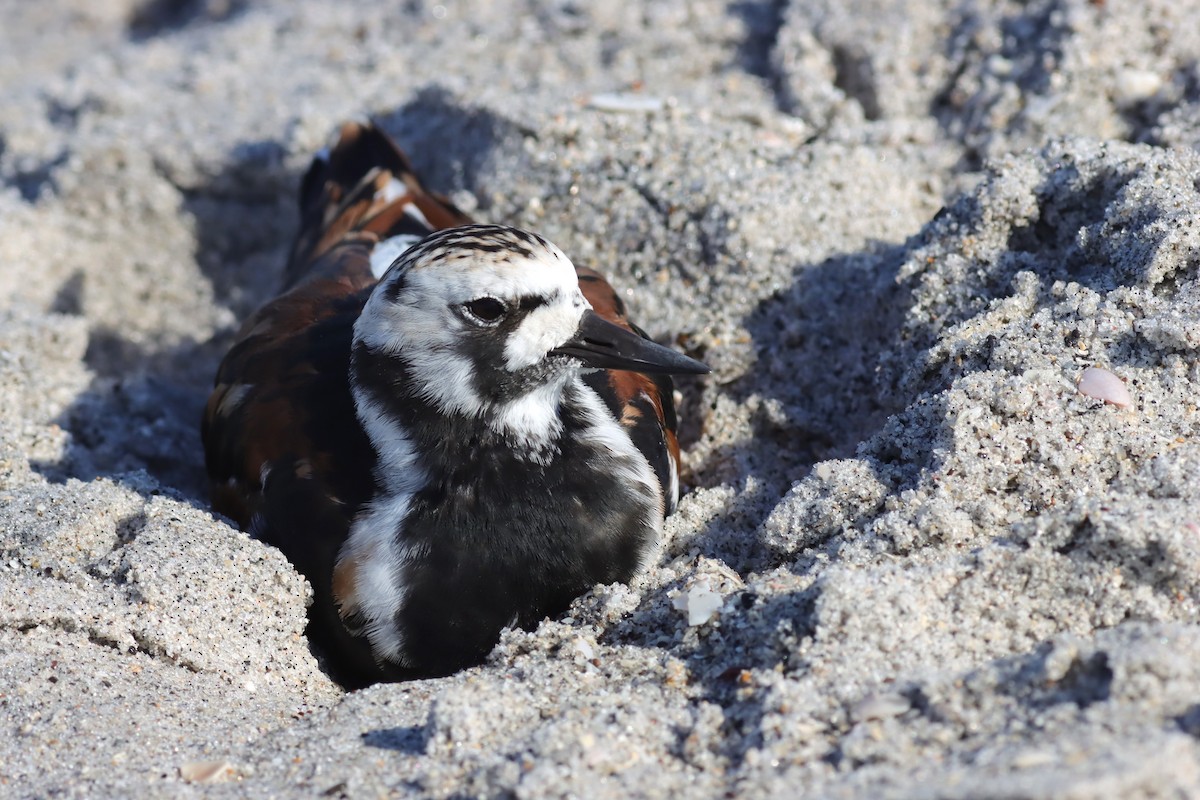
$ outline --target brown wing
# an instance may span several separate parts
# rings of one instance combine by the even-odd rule
[[[315,159],[304,179],[300,197],[302,224],[285,271],[284,292],[246,320],[221,366],[203,418],[202,433],[215,508],[246,528],[262,526],[263,474],[290,465],[320,483],[325,495],[352,509],[371,486],[369,467],[373,458],[355,419],[347,382],[352,326],[375,281],[369,258],[378,242],[400,234],[421,237],[436,229],[470,223],[470,219],[447,200],[424,190],[403,153],[375,124],[351,122],[343,125],[331,153]],[[369,468],[362,481],[362,463]]]
[[[674,404],[674,383],[669,375],[652,375],[624,370],[604,370],[591,373],[584,379],[603,399],[655,471],[663,489],[665,514],[673,513],[677,503],[680,454],[676,433],[677,421]],[[596,313],[607,320],[647,338],[646,334],[628,320],[625,305],[610,284],[596,270],[577,266],[580,288]]]

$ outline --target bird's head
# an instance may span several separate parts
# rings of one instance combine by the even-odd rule
[[[708,370],[701,364],[598,317],[581,293],[573,263],[555,246],[536,234],[501,226],[473,225],[436,232],[403,254],[381,279],[355,325],[355,344],[375,357],[399,359],[413,390],[444,413],[486,417],[501,409],[518,409],[530,403],[555,405],[564,383],[584,368],[630,369],[645,372],[696,373]]]

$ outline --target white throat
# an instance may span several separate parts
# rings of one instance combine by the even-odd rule
[[[539,463],[543,463],[558,450],[557,442],[562,432],[561,406],[565,387],[573,381],[578,382],[577,374],[566,372],[558,379],[527,393],[516,400],[496,407],[494,415],[487,417],[487,423],[494,432],[511,441],[514,446],[514,453]]]

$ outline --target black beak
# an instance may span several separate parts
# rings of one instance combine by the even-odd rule
[[[587,310],[573,338],[550,352],[554,354],[565,355],[580,360],[587,367],[628,370],[649,373],[688,374],[704,374],[711,371],[706,365],[605,320],[593,311]]]

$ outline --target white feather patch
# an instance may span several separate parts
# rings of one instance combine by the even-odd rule
[[[641,486],[658,499],[661,513],[661,488],[646,458],[637,448],[626,431],[612,415],[597,393],[579,380],[575,387],[580,407],[584,412],[586,426],[581,434],[584,439],[597,445],[610,455],[627,483]]]
[[[343,560],[357,561],[352,594],[346,598],[346,604],[354,608],[364,620],[364,628],[376,659],[408,666],[404,653],[405,635],[396,620],[408,595],[407,567],[421,558],[420,549],[409,546],[400,539],[400,532],[411,507],[411,495],[385,495],[375,500],[368,509],[355,520],[346,543],[339,555],[339,567]]]
[[[434,227],[415,203],[410,202],[404,205],[404,212],[409,216],[427,228],[433,231]]]
[[[575,333],[586,310],[590,307],[576,287],[574,290],[555,295],[550,302],[530,312],[508,339],[504,349],[506,366],[509,370],[514,371],[533,365],[544,359],[549,351],[567,342]]]
[[[386,203],[390,203],[403,196],[408,192],[408,187],[401,181],[392,176],[382,189],[376,193],[376,199]]]
[[[579,406],[584,412],[587,425],[581,435],[584,440],[594,444],[609,456],[617,473],[628,486],[642,488],[647,498],[652,500],[652,509],[646,524],[654,531],[654,544],[643,553],[639,569],[644,569],[657,560],[662,547],[661,534],[664,499],[662,489],[647,459],[636,447],[626,431],[612,415],[599,396],[589,387],[579,381],[576,385]]]
[[[562,431],[560,408],[563,385],[570,376],[567,372],[562,380],[547,384],[527,393],[517,400],[498,407],[498,413],[489,422],[497,432],[512,438],[514,443],[513,454],[536,463],[546,463],[558,451],[554,444]]]
[[[422,235],[402,234],[384,240],[378,243],[372,251],[370,257],[370,265],[373,276],[378,279],[382,277],[393,264],[406,252],[423,239]]]
[[[421,489],[428,480],[423,468],[419,463],[416,449],[406,430],[392,418],[385,411],[364,389],[354,385],[353,392],[357,416],[365,429],[380,459],[379,472],[389,494],[410,494]]]
[[[417,549],[407,544],[402,537],[403,526],[411,505],[412,495],[423,487],[428,479],[413,443],[406,430],[392,419],[367,391],[356,386],[353,390],[357,414],[380,459],[378,477],[386,489],[354,522],[339,555],[337,569],[347,562],[355,565],[353,587],[343,603],[363,616],[366,633],[376,657],[403,665],[404,632],[397,626],[396,617],[402,608],[407,594],[406,568],[421,557]]]

